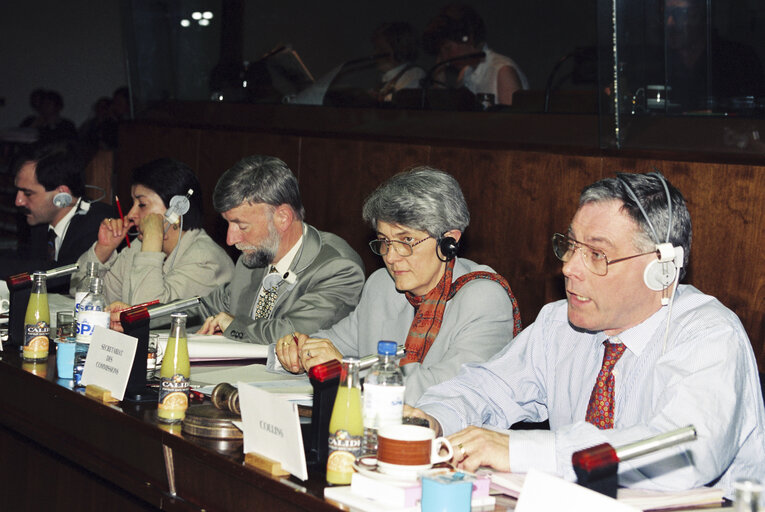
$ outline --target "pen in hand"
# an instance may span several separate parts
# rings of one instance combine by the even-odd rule
[[[125,224],[125,222],[124,224],[125,219],[118,196],[115,195],[115,200],[118,210],[119,216],[123,223],[123,228]],[[128,249],[131,246],[129,237],[126,231],[125,235],[125,239],[127,244]]]

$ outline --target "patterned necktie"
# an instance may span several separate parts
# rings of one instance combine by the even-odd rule
[[[48,261],[52,262],[56,260],[55,256],[56,250],[56,241],[57,235],[54,229],[48,229],[47,252],[47,257]]]
[[[586,414],[585,421],[591,423],[600,429],[613,429],[614,421],[614,377],[612,371],[615,365],[624,353],[626,347],[622,344],[615,344],[604,340],[605,350],[601,369],[598,375],[590,397]]]
[[[266,318],[270,317],[272,311],[277,297],[277,286],[275,285],[265,290],[260,295],[256,304],[254,319],[262,318]],[[272,266],[269,272],[269,274],[278,272],[276,268]]]

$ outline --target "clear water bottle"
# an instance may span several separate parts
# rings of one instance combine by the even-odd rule
[[[86,273],[80,282],[75,293],[75,317],[79,310],[80,304],[85,296],[90,292],[90,288],[93,278],[99,277],[99,263],[94,261],[90,261],[86,263]]]
[[[389,425],[402,423],[405,387],[403,374],[396,358],[397,344],[393,341],[378,341],[378,361],[372,366],[364,384],[363,408],[364,434],[363,453],[377,453],[377,432],[379,428]]]
[[[106,303],[103,294],[103,282],[101,278],[96,276],[91,280],[90,291],[82,300],[76,313],[76,326],[77,327],[74,367],[74,382],[76,386],[80,386],[86,357],[95,327],[100,326],[108,329],[110,324],[110,313],[105,311]]]

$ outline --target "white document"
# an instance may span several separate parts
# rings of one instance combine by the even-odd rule
[[[576,484],[537,470],[530,470],[527,475],[515,509],[518,512],[543,512],[557,510],[569,512],[588,512],[597,511],[620,512],[640,512],[641,510]]]
[[[268,345],[262,345],[235,341],[220,335],[210,335],[192,334],[187,334],[189,356],[191,361],[205,361],[260,358],[266,359],[268,355]],[[158,343],[160,347],[160,351],[164,353],[167,344],[169,333],[159,333]]]
[[[83,385],[91,384],[99,386],[110,391],[117,400],[122,401],[129,378],[137,345],[137,338],[133,337],[99,326],[95,326],[83,371],[82,380]]]
[[[302,480],[306,480],[308,476],[302,436],[297,406],[278,396],[239,381],[238,386],[244,437],[244,453],[254,453],[281,463],[283,469]]]

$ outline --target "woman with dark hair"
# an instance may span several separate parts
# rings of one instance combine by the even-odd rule
[[[95,261],[105,266],[104,292],[107,303],[117,301],[131,305],[157,299],[164,303],[197,295],[205,295],[222,284],[229,282],[233,275],[233,263],[224,250],[213,241],[202,228],[202,195],[198,179],[189,167],[176,160],[166,158],[153,161],[133,170],[131,191],[133,205],[124,220],[108,218],[101,223],[97,242],[78,259],[79,269],[73,278],[71,290],[75,290],[85,273],[87,261]],[[116,250],[132,227],[137,228],[137,239],[120,252]],[[176,201],[182,204],[180,208],[170,208]],[[125,306],[112,304],[111,309],[116,310]]]

